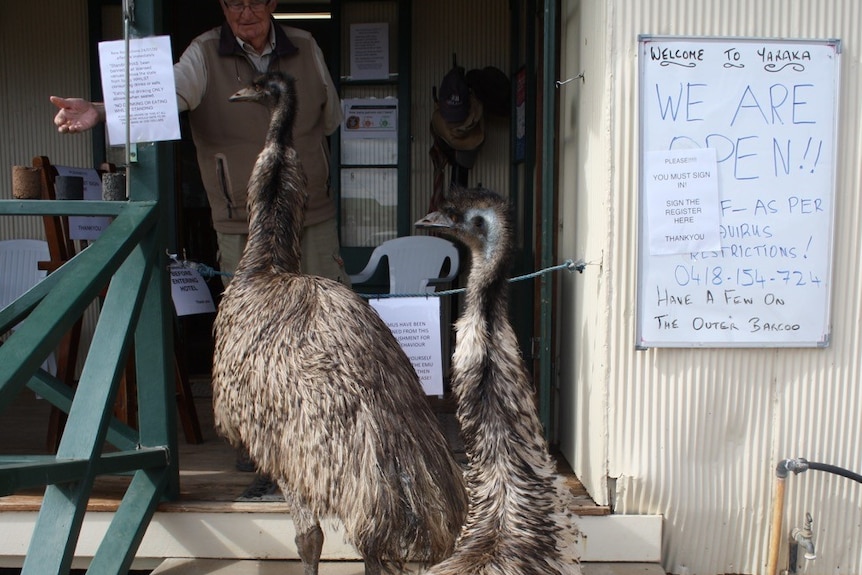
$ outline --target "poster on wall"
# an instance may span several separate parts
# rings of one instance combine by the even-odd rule
[[[397,139],[398,98],[346,98],[342,103],[344,119],[342,125],[342,140],[361,139]]]
[[[688,150],[651,151],[646,154],[644,165],[645,174],[643,191],[648,218],[649,242],[649,255],[684,254],[694,252],[721,250],[719,233],[720,225],[715,150],[708,148]]]
[[[639,267],[636,347],[812,347],[830,344],[830,311],[840,44],[838,40],[795,40],[643,36],[639,38],[640,183],[639,188]]]
[[[389,40],[387,23],[361,23],[350,25],[350,75],[352,80],[385,80],[389,78]]]

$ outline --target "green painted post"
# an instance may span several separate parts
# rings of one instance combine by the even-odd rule
[[[176,424],[176,386],[174,364],[173,325],[173,308],[170,296],[167,252],[170,247],[168,239],[174,220],[173,153],[169,143],[137,144],[135,162],[129,165],[130,201],[156,201],[159,217],[152,236],[140,246],[152,271],[146,286],[142,312],[134,335],[138,401],[138,419],[140,443],[145,447],[163,447],[167,448],[168,466],[162,469],[142,470],[137,472],[92,562],[91,571],[97,574],[119,573],[128,570],[161,497],[176,498],[179,493],[179,473]],[[132,35],[142,37],[157,34],[161,26],[161,2],[157,0],[136,2]]]
[[[554,218],[554,202],[556,183],[556,172],[555,168],[556,98],[555,84],[556,72],[556,0],[545,0],[544,15],[543,54],[543,71],[542,164],[542,186],[541,269],[545,269],[554,265],[554,234],[556,230]],[[540,281],[540,387],[539,415],[548,441],[552,436],[552,349],[552,320],[551,315],[553,295],[552,274],[542,274]]]

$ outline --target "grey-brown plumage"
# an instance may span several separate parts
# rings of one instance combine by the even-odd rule
[[[306,197],[305,181],[290,138],[296,106],[293,78],[272,72],[256,80],[252,87],[237,93],[232,99],[268,103],[273,111],[270,129],[249,183],[249,234],[247,246],[220,304],[214,327],[215,341],[213,380],[216,429],[234,445],[244,444],[261,472],[276,479],[290,505],[297,530],[297,546],[307,574],[316,573],[323,539],[317,517],[332,514],[343,522],[347,537],[365,560],[367,574],[411,560],[434,562],[450,555],[467,506],[462,473],[456,464],[410,362],[384,322],[365,301],[337,281],[300,274],[300,241]]]
[[[436,229],[466,244],[472,255],[464,309],[456,324],[456,344],[453,359],[453,391],[457,400],[457,414],[468,458],[467,479],[469,501],[468,516],[452,556],[431,568],[426,575],[555,575],[580,573],[574,546],[579,535],[571,509],[571,494],[555,470],[555,463],[550,456],[534,404],[532,388],[508,316],[508,270],[512,245],[512,235],[508,204],[498,194],[484,189],[456,189],[438,211],[430,213],[416,225]]]

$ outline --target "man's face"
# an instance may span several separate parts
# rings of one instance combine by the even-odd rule
[[[269,37],[270,18],[277,4],[276,0],[221,0],[222,9],[225,17],[234,35],[260,50]]]

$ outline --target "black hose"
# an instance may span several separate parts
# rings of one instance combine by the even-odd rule
[[[847,478],[851,479],[862,484],[862,475],[853,472],[840,467],[828,464],[813,462],[808,461],[807,465],[809,469],[823,471],[835,474]]]

